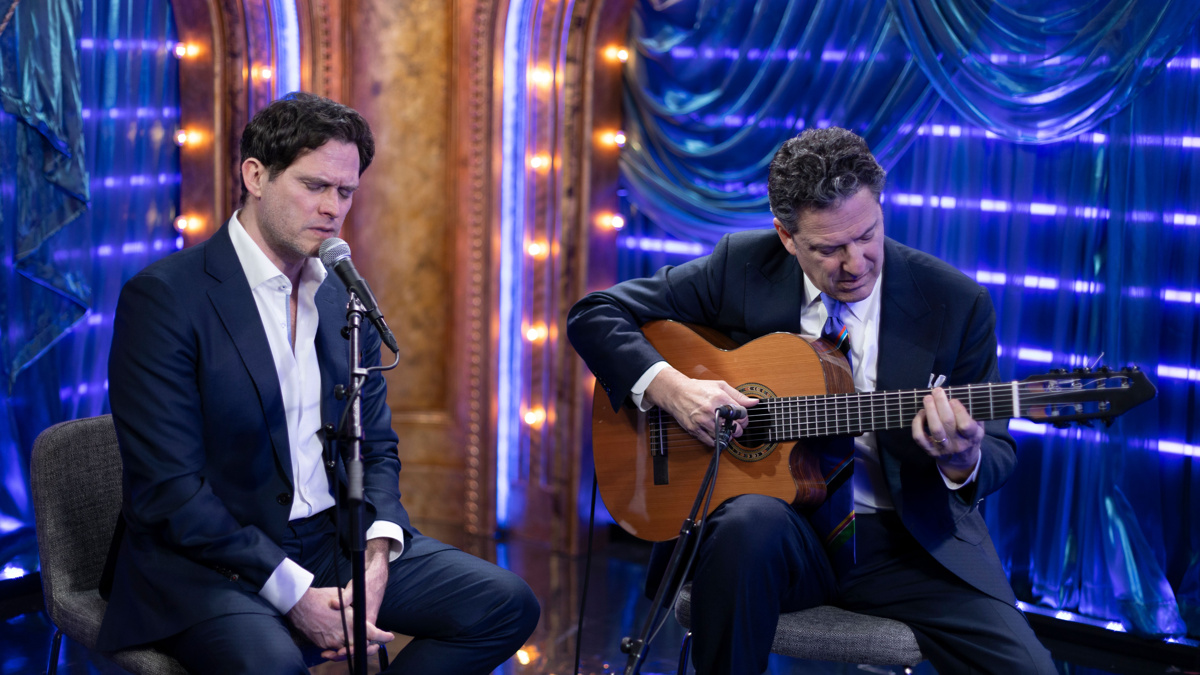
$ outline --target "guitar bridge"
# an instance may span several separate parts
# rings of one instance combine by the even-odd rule
[[[656,407],[647,413],[647,421],[649,428],[650,451],[652,460],[654,485],[669,485],[669,477],[667,453],[667,424],[669,417],[665,415],[661,409]]]

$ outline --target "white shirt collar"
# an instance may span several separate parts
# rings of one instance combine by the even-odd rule
[[[853,316],[860,321],[864,321],[869,317],[878,315],[880,298],[880,290],[883,272],[877,278],[876,282],[867,298],[857,302],[844,304]],[[802,270],[804,281],[806,302],[803,306],[807,308],[814,303],[821,303],[821,290],[817,288],[807,274]]]
[[[231,216],[228,224],[231,241],[252,290],[264,283],[282,277],[284,282],[289,283],[286,276],[265,254],[244,228],[239,219],[240,209]],[[307,258],[301,270],[301,283],[312,280],[319,286],[324,280],[328,272],[317,258]]]

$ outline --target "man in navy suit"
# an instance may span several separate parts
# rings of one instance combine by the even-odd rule
[[[117,307],[109,373],[110,397],[124,464],[123,521],[114,550],[112,591],[98,643],[104,651],[149,643],[171,654],[194,673],[307,673],[295,635],[305,637],[332,659],[348,656],[343,625],[352,625],[348,554],[334,522],[345,500],[346,472],[340,453],[323,451],[346,405],[333,396],[334,386],[349,383],[347,343],[339,332],[346,324],[347,289],[314,258],[321,243],[338,235],[362,174],[374,157],[374,141],[366,121],[354,110],[312,94],[292,94],[258,112],[241,138],[242,207],[210,240],[151,265],[125,284]],[[540,609],[528,586],[518,576],[417,532],[399,499],[397,448],[381,372],[370,373],[362,393],[363,456],[367,533],[365,606],[370,654],[397,632],[415,637],[394,659],[387,673],[487,673],[512,655],[536,627]],[[380,335],[363,325],[362,366],[380,366]]]
[[[940,260],[885,238],[880,199],[886,176],[861,138],[843,129],[809,130],[783,144],[771,163],[768,186],[775,230],[736,233],[721,239],[711,255],[585,296],[571,311],[567,336],[609,394],[613,406],[662,407],[695,437],[713,445],[715,408],[724,405],[754,406],[754,401],[724,382],[692,379],[666,363],[638,328],[649,320],[670,319],[712,327],[741,344],[775,330],[820,337],[833,316],[847,327],[855,388],[859,391],[927,388],[938,374],[951,386],[997,380],[995,316],[987,291]],[[698,548],[693,575],[692,608],[696,672],[744,674],[765,671],[779,613],[828,603],[905,622],[912,628],[923,653],[941,673],[1055,673],[1053,663],[1020,613],[978,508],[984,497],[1002,486],[1013,470],[1016,448],[1004,422],[979,422],[936,386],[907,430],[869,433],[855,439],[853,484],[857,557],[834,567],[810,521],[782,500],[753,494],[731,499],[712,512]],[[652,592],[663,572],[665,547],[657,546],[647,585]]]

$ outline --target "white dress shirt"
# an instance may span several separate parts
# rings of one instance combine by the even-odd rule
[[[290,281],[261,250],[238,219],[239,210],[229,220],[230,238],[250,287],[265,330],[281,389],[285,413],[294,490],[289,520],[307,518],[335,505],[323,460],[323,443],[318,433],[321,428],[321,378],[315,343],[319,317],[315,303],[316,292],[326,278],[327,271],[317,258],[308,258],[301,269],[294,346],[291,340],[290,298],[293,288]],[[314,576],[293,560],[285,558],[264,584],[259,594],[284,615],[289,611],[312,584]],[[403,530],[394,523],[377,520],[367,532],[367,538],[388,537],[390,549],[389,561],[395,559],[403,551]]]
[[[875,392],[878,361],[881,273],[869,297],[856,303],[845,303],[846,310],[841,318],[849,331],[854,385],[857,392]],[[894,505],[887,487],[879,457],[876,434],[869,432],[855,438],[855,469],[853,475],[853,484],[856,513],[873,513],[880,510],[894,510]],[[805,273],[805,299],[801,315],[801,334],[807,337],[820,337],[829,313],[821,299],[821,293]],[[656,375],[668,366],[664,360],[649,367],[631,389],[630,396],[635,406],[644,411],[650,408],[644,404],[644,393]],[[953,481],[937,468],[949,490],[958,490],[976,480],[981,459],[981,455],[970,475],[962,484]]]

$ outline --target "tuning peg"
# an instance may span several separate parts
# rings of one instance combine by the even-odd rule
[[[1049,371],[1053,375],[1059,376],[1067,374],[1067,370],[1064,368],[1056,368]]]
[[[1057,428],[1064,429],[1069,428],[1070,423],[1066,421],[1056,421],[1052,422],[1052,426]]]
[[[1111,374],[1114,370],[1110,367],[1106,365],[1099,368],[1099,372],[1106,375]]]
[[[1082,367],[1078,367],[1074,369],[1074,373],[1079,374],[1088,374],[1092,371],[1088,368]]]

